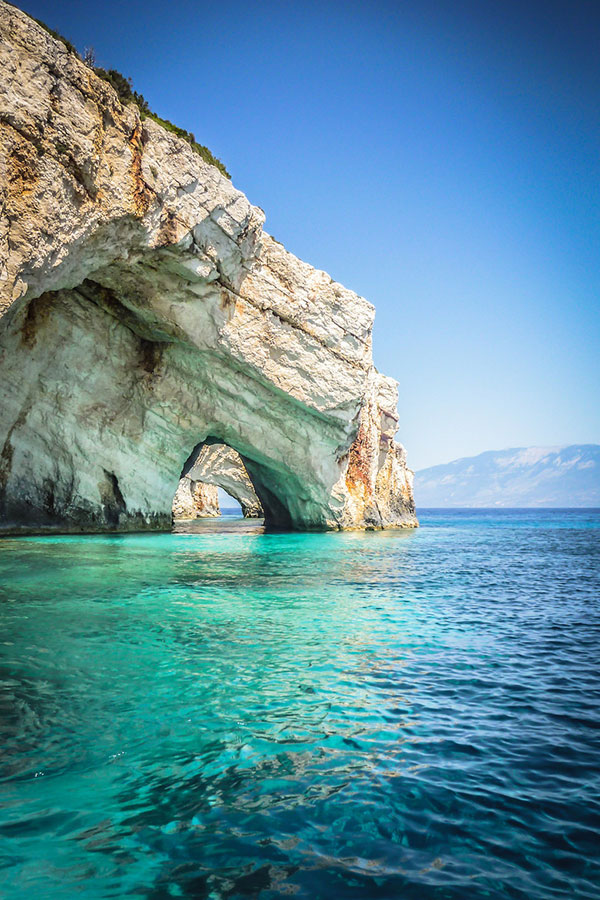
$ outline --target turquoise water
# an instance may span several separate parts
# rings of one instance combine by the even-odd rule
[[[220,533],[3,539],[0,543],[0,891],[5,900],[84,898],[309,898],[313,900],[516,898],[600,898],[600,512],[444,512],[428,511],[418,532],[354,534],[267,534],[239,520]]]

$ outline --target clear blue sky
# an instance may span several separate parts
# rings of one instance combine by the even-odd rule
[[[267,212],[266,229],[292,251],[375,303],[374,359],[378,368],[400,380],[400,433],[414,469],[506,446],[600,442],[600,3],[595,0],[533,2],[505,0],[418,0],[390,3],[245,2],[24,0],[19,6],[70,38],[80,50],[93,44],[99,64],[128,74],[156,112],[191,131],[227,164],[236,185]]]

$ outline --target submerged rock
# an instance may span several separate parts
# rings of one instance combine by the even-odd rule
[[[415,526],[410,473],[401,447],[395,443],[397,390],[395,382],[376,373],[371,354],[372,305],[292,255],[263,231],[264,214],[185,142],[151,120],[142,121],[135,105],[123,106],[112,88],[25,14],[0,0],[0,521],[4,530],[117,530],[170,527],[172,503],[184,463],[198,444],[222,442],[240,453],[269,525],[306,529]]]

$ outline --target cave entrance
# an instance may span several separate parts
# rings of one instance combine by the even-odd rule
[[[238,452],[226,444],[207,441],[195,447],[184,465],[173,501],[172,514],[174,525],[182,521],[216,517],[226,514],[242,515],[246,518],[259,519],[264,518],[264,511],[244,461]]]

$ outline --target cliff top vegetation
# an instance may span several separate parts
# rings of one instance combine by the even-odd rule
[[[87,50],[83,58],[74,45],[65,37],[42,21],[31,17],[55,39],[61,41],[69,51],[75,55],[93,70],[97,76],[110,84],[116,92],[121,103],[125,105],[132,102],[137,105],[142,119],[150,118],[165,129],[175,134],[186,141],[196,153],[208,163],[214,166],[227,178],[231,177],[224,164],[205,146],[197,142],[194,134],[159,116],[151,110],[148,103],[142,94],[134,90],[132,80],[115,69],[105,69],[96,65],[93,50]]]

